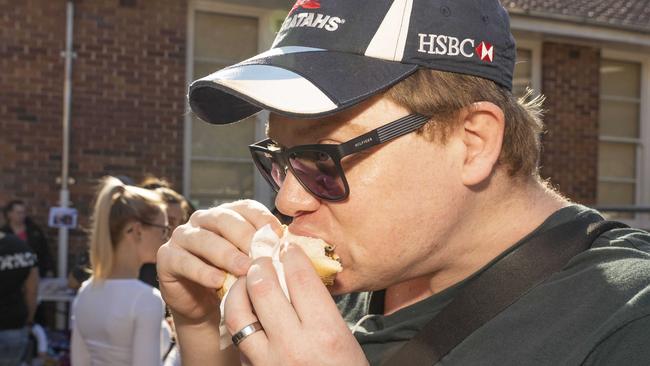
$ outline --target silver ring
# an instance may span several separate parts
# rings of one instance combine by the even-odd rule
[[[256,320],[256,322],[250,324],[246,326],[232,336],[232,341],[235,346],[237,346],[246,338],[252,334],[258,331],[263,330],[263,328],[260,322]]]

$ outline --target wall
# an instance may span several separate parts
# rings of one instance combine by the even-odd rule
[[[543,79],[542,90],[547,98],[545,105],[547,112],[544,119],[547,127],[547,133],[543,136],[542,175],[550,179],[554,187],[574,201],[586,204],[594,204],[596,200],[597,180],[599,91],[599,77],[600,51],[596,48],[567,44],[544,42],[542,56]]]
[[[70,174],[77,182],[70,188],[72,205],[80,211],[80,224],[87,227],[90,206],[97,180],[105,174],[125,175],[138,180],[146,173],[167,177],[180,191],[182,179],[182,153],[184,104],[186,91],[185,75],[187,4],[184,0],[83,0],[75,2],[74,47],[77,54],[73,64]],[[65,47],[66,1],[36,0],[21,1],[0,0],[0,189],[0,205],[15,197],[28,201],[30,214],[42,225],[46,224],[48,208],[58,203],[59,189],[56,180],[61,170],[61,136],[64,62],[60,54]],[[85,251],[85,235],[81,229],[71,232],[71,252],[78,253]],[[56,230],[48,230],[53,253],[56,257]]]

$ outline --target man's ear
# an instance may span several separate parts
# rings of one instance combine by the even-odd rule
[[[465,113],[463,121],[463,142],[465,145],[465,160],[463,165],[462,176],[463,184],[467,186],[474,186],[483,182],[491,176],[500,155],[503,141],[505,125],[504,114],[501,108],[490,102],[478,102],[471,105]]]

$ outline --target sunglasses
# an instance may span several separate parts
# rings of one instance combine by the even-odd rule
[[[163,238],[167,239],[171,233],[171,228],[168,224],[167,226],[141,221],[141,223],[145,225],[162,229],[162,232]]]
[[[289,148],[279,147],[271,138],[261,141],[249,146],[254,162],[261,174],[277,193],[285,180],[288,169],[292,173],[303,187],[313,195],[327,201],[340,201],[346,199],[349,195],[349,186],[340,161],[345,157],[384,143],[417,130],[429,121],[429,117],[418,114],[410,114],[359,136],[341,144],[320,144],[300,145]]]

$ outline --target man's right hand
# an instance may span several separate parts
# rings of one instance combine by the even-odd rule
[[[173,233],[170,240],[159,249],[157,257],[157,269],[160,287],[164,300],[171,310],[177,325],[204,326],[218,326],[219,318],[219,301],[215,291],[222,286],[226,272],[239,276],[245,275],[251,263],[248,254],[251,240],[255,232],[269,223],[276,233],[281,233],[281,224],[263,204],[250,200],[244,200],[222,205],[208,210],[199,210],[192,215],[188,223],[180,226]]]

